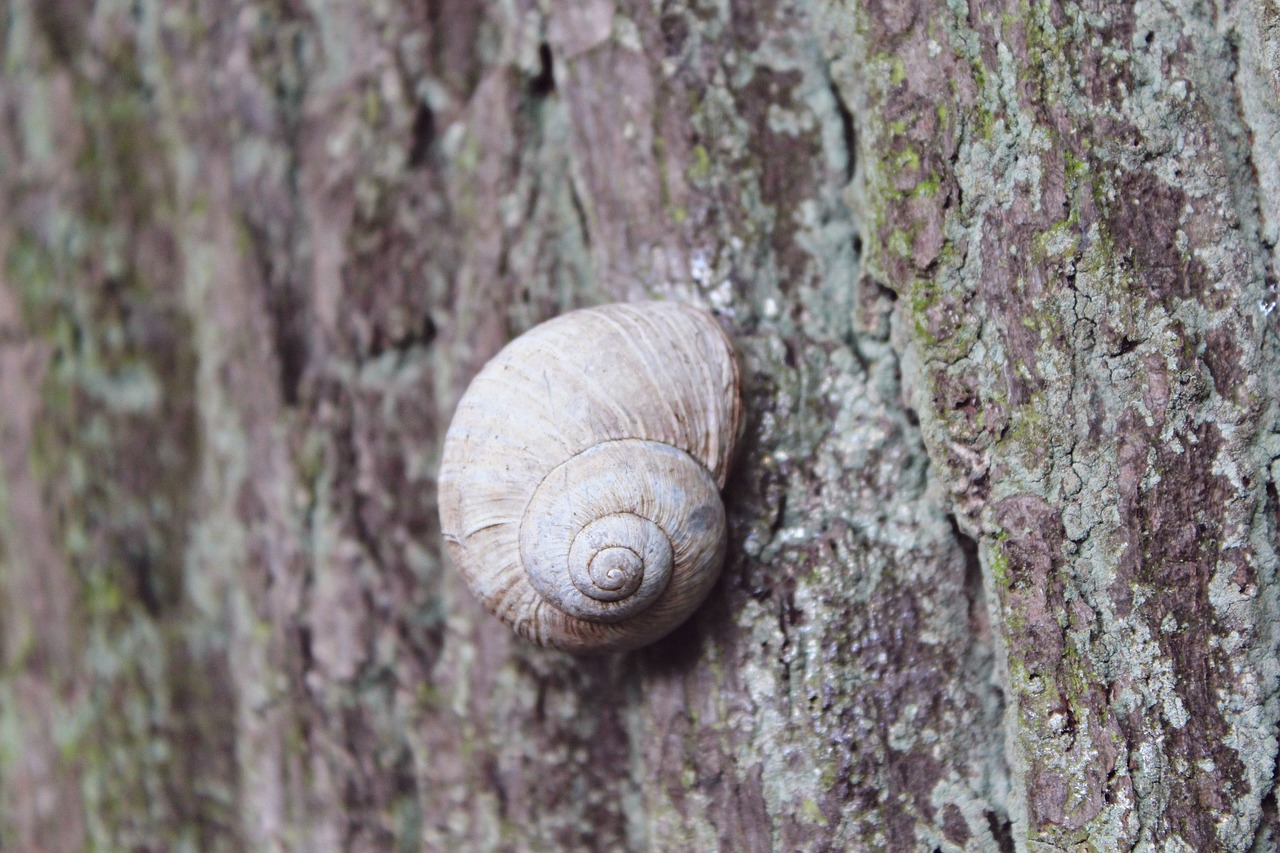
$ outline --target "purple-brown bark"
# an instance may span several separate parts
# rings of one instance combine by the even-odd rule
[[[12,849],[704,849],[751,850],[1272,849],[1275,839],[1278,344],[1274,306],[1280,232],[1280,9],[1259,5],[680,3],[269,2],[11,3],[0,20],[0,464],[0,832]],[[739,345],[749,423],[726,497],[731,533],[725,576],[695,619],[655,646],[629,655],[579,659],[523,645],[473,603],[441,554],[433,484],[444,427],[466,381],[510,336],[568,307],[651,295],[712,307]]]

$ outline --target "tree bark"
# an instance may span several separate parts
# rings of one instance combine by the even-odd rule
[[[1280,5],[1258,2],[757,2],[178,0],[7,0],[0,25],[0,843],[12,850],[1274,850],[1280,551],[1280,354],[1274,309],[1280,265]],[[730,523],[728,564],[707,605],[671,637],[633,654],[581,659],[528,646],[479,609],[442,555],[434,483],[443,431],[468,378],[510,337],[570,307],[649,297],[687,300],[714,309],[740,349],[748,426],[726,497]]]

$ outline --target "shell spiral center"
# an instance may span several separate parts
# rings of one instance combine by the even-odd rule
[[[588,600],[583,600],[572,594],[559,591],[543,596],[550,598],[564,611],[581,618],[595,620],[608,616],[622,618],[644,608],[665,589],[672,569],[672,550],[667,534],[651,521],[628,512],[619,512],[590,521],[575,536],[569,550],[567,567],[573,588]],[[619,602],[626,604],[602,609],[601,603],[612,604]]]
[[[588,569],[592,585],[583,591],[601,600],[609,600],[615,596],[623,597],[635,588],[643,577],[643,563],[636,553],[625,547],[610,547],[597,552],[590,562]]]
[[[723,544],[723,510],[716,485],[704,467],[679,449],[649,440],[621,439],[601,443],[569,459],[553,470],[535,491],[519,528],[522,562],[531,584],[545,600],[568,615],[587,621],[613,623],[634,617],[659,602],[670,586],[678,564],[687,563],[692,552],[717,556]]]

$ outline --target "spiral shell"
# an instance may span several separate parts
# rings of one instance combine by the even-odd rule
[[[612,305],[572,312],[542,324],[510,343],[484,367],[463,396],[446,437],[439,485],[442,531],[453,561],[486,607],[522,636],[540,644],[575,652],[630,649],[649,643],[674,629],[701,603],[719,575],[725,552],[725,515],[719,492],[727,476],[741,417],[738,373],[731,343],[712,317],[688,305],[656,302]]]

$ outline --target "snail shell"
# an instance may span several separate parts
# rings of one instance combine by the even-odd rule
[[[442,531],[453,561],[486,607],[522,636],[540,644],[575,652],[622,650],[645,645],[674,629],[701,603],[719,575],[725,552],[725,515],[719,492],[727,476],[741,415],[738,371],[730,341],[711,316],[687,305],[655,302],[611,305],[572,312],[538,326],[511,342],[481,370],[462,398],[446,436],[439,485]]]

